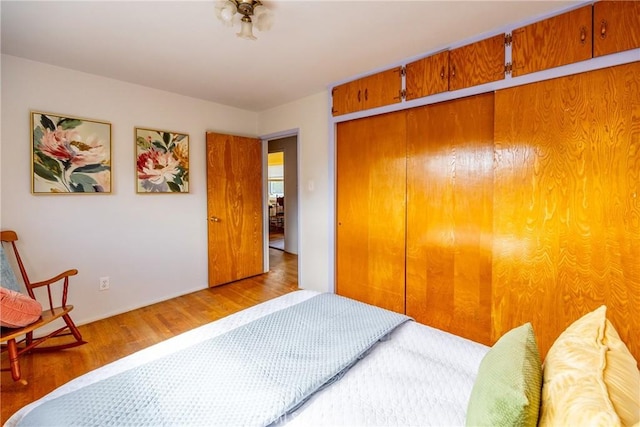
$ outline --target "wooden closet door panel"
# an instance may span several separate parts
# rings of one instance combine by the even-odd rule
[[[623,51],[640,47],[640,1],[597,1],[594,5],[593,15],[594,31],[594,35],[593,56],[595,57]]]
[[[574,320],[603,304],[608,305],[607,315],[636,358],[640,357],[640,315],[640,194],[640,62],[498,91],[496,95],[496,119],[495,136],[496,152],[494,206],[493,305],[493,340],[515,326],[531,321],[535,330],[546,331],[536,338],[543,357],[559,334]],[[510,310],[507,317],[505,307],[538,305],[537,315],[524,317],[521,312]]]
[[[514,77],[534,72],[577,62],[592,58],[592,6],[588,5],[575,10],[534,23],[512,31],[512,73]]]
[[[398,112],[337,124],[337,200],[336,263],[336,292],[341,295],[398,312],[405,313],[405,220],[406,198],[406,127],[405,112]]]
[[[484,343],[490,341],[491,283],[492,276],[491,245],[493,173],[493,94],[489,93],[411,110],[407,122],[408,147],[407,176],[407,313],[418,321]]]

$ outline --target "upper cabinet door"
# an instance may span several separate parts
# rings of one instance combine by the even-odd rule
[[[449,51],[445,51],[440,53],[426,57],[406,65],[406,100],[411,100],[447,91],[449,88]]]
[[[594,35],[593,56],[596,57],[632,49],[636,48],[640,48],[640,1],[599,1],[594,4],[594,16],[593,21]]]
[[[401,102],[402,78],[400,66],[392,69],[381,72],[365,77],[334,87],[332,91],[332,115],[336,116],[396,103]]]
[[[360,81],[357,80],[334,87],[332,91],[332,112],[333,116],[336,116],[361,110],[361,101],[362,95],[360,85]]]
[[[505,75],[505,62],[504,33],[472,44],[470,44],[450,51],[450,67],[449,90],[456,90],[504,79]]]
[[[397,67],[392,69],[377,73],[360,79],[363,92],[362,101],[363,109],[369,109],[401,102],[402,76],[401,67]]]
[[[589,5],[548,19],[531,24],[513,31],[512,50],[512,73],[514,77],[592,58],[592,6]]]

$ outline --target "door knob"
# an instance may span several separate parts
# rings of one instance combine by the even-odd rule
[[[216,222],[220,222],[220,219],[218,217],[212,216],[208,219],[210,219],[210,221]]]

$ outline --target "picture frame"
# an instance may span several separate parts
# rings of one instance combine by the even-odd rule
[[[30,111],[31,132],[32,170],[31,189],[33,194],[106,194],[111,193],[112,182],[111,169],[111,123],[107,122],[61,114],[36,111]]]
[[[163,130],[138,127],[134,128],[135,138],[136,193],[189,193],[189,135],[185,133]]]

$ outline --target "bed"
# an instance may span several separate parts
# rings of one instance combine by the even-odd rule
[[[169,339],[79,377],[18,411],[7,421],[6,426],[32,425],[59,424],[52,416],[57,412],[73,412],[72,405],[80,406],[75,425],[158,425],[157,418],[119,418],[120,414],[103,414],[108,410],[100,410],[89,418],[82,418],[92,405],[88,395],[116,378],[141,370],[177,355],[191,355],[195,348],[213,340],[222,340],[226,351],[230,348],[226,337],[276,317],[291,325],[313,323],[299,317],[300,313],[309,311],[308,305],[324,299],[346,304],[342,318],[337,318],[330,331],[320,331],[320,348],[330,348],[324,338],[361,328],[350,323],[369,315],[358,310],[384,311],[386,329],[376,330],[371,343],[354,349],[355,359],[339,364],[337,371],[329,373],[318,380],[313,393],[296,389],[296,399],[283,404],[282,412],[264,419],[240,418],[237,424],[302,426],[315,425],[386,425],[472,425],[491,423],[504,416],[504,408],[496,408],[496,401],[511,400],[509,411],[517,409],[514,420],[523,421],[522,425],[536,425],[545,394],[541,393],[543,372],[530,324],[514,329],[490,347],[417,323],[403,316],[334,295],[301,290],[274,299]],[[205,412],[204,417],[182,422],[168,416],[161,423],[167,425],[193,425],[230,424],[207,417],[217,403],[197,402],[201,396],[233,394],[231,390],[208,392],[201,385],[191,386],[192,379],[202,374],[189,371],[191,363],[185,363],[178,374],[184,384],[174,383],[167,388],[177,388],[187,383],[187,402],[171,396],[171,409],[181,413]],[[632,422],[640,410],[638,400],[633,389],[640,381],[637,365],[631,366],[628,359],[619,376],[631,379],[627,390],[618,391],[624,402],[610,405],[604,413],[622,424]],[[281,340],[251,338],[261,344],[245,355],[251,361],[253,353]],[[259,411],[255,402],[247,399],[248,406],[238,411],[244,415]],[[588,322],[606,322],[604,310],[600,310]],[[597,407],[596,413],[580,408],[578,416],[602,414]],[[567,411],[553,407],[553,415],[566,416]],[[285,350],[274,348],[275,355],[293,352],[288,346]],[[266,386],[263,396],[280,395]],[[380,322],[367,319],[361,323],[366,327]],[[143,391],[143,396],[155,395],[152,387]],[[316,327],[312,324],[304,335],[310,337]],[[569,342],[576,342],[575,336],[569,333]],[[319,360],[331,359],[332,355],[323,355]],[[348,337],[348,341],[359,342],[359,338]],[[64,425],[75,424],[67,417]],[[555,355],[553,347],[546,358]],[[251,364],[259,364],[262,356]],[[593,360],[586,360],[591,369]]]

